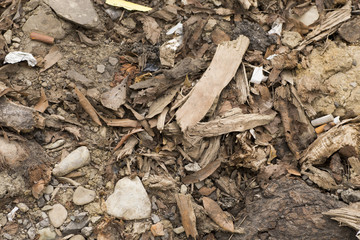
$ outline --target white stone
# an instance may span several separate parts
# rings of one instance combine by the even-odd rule
[[[173,230],[176,234],[180,234],[184,232],[184,230],[183,226],[179,226],[181,227],[174,228]]]
[[[118,59],[113,57],[109,57],[109,60],[108,60],[111,65],[114,66],[118,63]]]
[[[54,187],[52,185],[49,185],[44,189],[44,193],[49,195],[54,191]]]
[[[12,35],[12,31],[11,30],[7,30],[3,35],[3,37],[4,37],[7,44],[11,44]]]
[[[75,191],[73,197],[73,202],[77,205],[83,205],[87,204],[91,202],[95,199],[96,195],[96,192],[92,190],[87,189],[81,186],[79,186]]]
[[[20,43],[21,41],[22,40],[18,37],[16,37],[12,39],[13,42]]]
[[[42,229],[38,231],[39,235],[40,235],[39,240],[52,240],[56,238],[56,233],[54,232],[49,228],[45,228],[43,229]]]
[[[58,164],[56,164],[53,170],[53,175],[56,176],[63,176],[72,171],[77,169],[90,163],[90,154],[88,148],[84,146],[78,148],[72,152],[67,156]]]
[[[60,227],[63,224],[67,217],[67,211],[63,205],[59,204],[55,204],[52,209],[48,213],[51,224],[56,228]]]
[[[106,72],[105,71],[105,66],[103,65],[97,65],[97,72],[102,73]]]
[[[85,238],[81,235],[76,235],[72,236],[69,240],[85,240]]]
[[[107,212],[110,215],[127,220],[141,219],[148,218],[151,213],[151,203],[146,191],[141,181],[138,177],[131,179],[129,177],[125,177],[118,181],[115,187],[115,190],[113,194],[109,196],[106,202]]]
[[[26,212],[30,209],[29,208],[25,203],[19,203],[18,202],[17,207],[21,210],[19,211]]]

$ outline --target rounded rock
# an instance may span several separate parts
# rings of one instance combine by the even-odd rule
[[[56,228],[60,227],[63,224],[67,217],[67,211],[63,205],[59,204],[55,204],[52,209],[48,213],[51,224]]]
[[[87,204],[91,202],[95,199],[96,195],[96,192],[92,190],[87,189],[81,186],[79,186],[75,191],[73,197],[73,202],[77,205],[83,205]]]
[[[76,235],[72,237],[68,240],[85,240],[85,238],[81,235]]]

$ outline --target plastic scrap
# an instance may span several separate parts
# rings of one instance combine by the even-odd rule
[[[183,25],[180,21],[178,24],[169,29],[166,33],[166,35],[173,35],[171,34],[182,35],[183,33]]]
[[[279,18],[272,24],[272,28],[267,32],[270,34],[278,34],[276,35],[281,36],[282,28],[283,24],[282,20],[279,19]]]
[[[12,222],[14,218],[16,213],[19,209],[18,207],[14,207],[11,211],[11,212],[7,214],[8,221],[11,222]]]
[[[326,123],[331,122],[335,121],[334,120],[334,118],[332,114],[328,114],[328,115],[323,116],[319,118],[312,120],[311,123],[314,127],[319,126]]]
[[[117,7],[121,7],[131,11],[136,10],[134,11],[139,11],[146,12],[152,10],[152,8],[141,5],[126,1],[122,0],[106,0],[106,4]]]
[[[268,77],[263,74],[263,67],[255,67],[255,68],[252,75],[250,82],[251,83],[259,84],[264,81],[266,81]]]
[[[11,52],[6,55],[5,58],[4,63],[8,63],[12,64],[17,63],[23,61],[27,61],[28,65],[32,67],[34,67],[37,63],[36,59],[34,58],[32,54],[18,51],[14,51],[16,52]]]

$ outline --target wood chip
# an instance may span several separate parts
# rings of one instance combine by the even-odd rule
[[[35,110],[43,113],[47,108],[49,105],[47,98],[45,94],[45,92],[43,88],[41,88],[41,94],[40,98],[38,102],[34,107]]]
[[[170,89],[161,97],[155,100],[151,105],[149,109],[149,112],[146,118],[151,118],[158,114],[159,114],[163,111],[166,106],[170,104],[178,91],[179,91],[180,87],[179,85]]]
[[[74,87],[75,92],[77,95],[79,99],[79,103],[90,116],[94,122],[100,126],[102,126],[101,122],[96,111],[89,101],[87,99],[81,92],[77,87]]]
[[[101,95],[101,101],[102,105],[115,111],[119,111],[118,110],[122,104],[123,105],[126,101],[126,82],[127,84],[126,77],[121,83],[113,88],[109,91],[106,92]]]
[[[202,199],[203,201],[203,205],[209,216],[212,220],[220,226],[223,230],[231,232],[234,232],[234,226],[233,222],[230,217],[224,212],[216,202],[211,199],[207,197],[203,197]]]
[[[108,126],[125,127],[130,127],[135,128],[141,126],[139,122],[135,120],[129,119],[110,119],[102,117],[101,117],[106,123]]]
[[[140,132],[144,131],[144,129],[143,129],[136,128],[132,130],[121,138],[120,142],[117,144],[113,151],[115,151],[120,148],[127,139],[134,134]]]
[[[78,33],[79,38],[81,42],[88,46],[93,47],[99,45],[99,42],[95,41],[94,41],[89,38],[83,33],[77,30],[76,32]]]
[[[183,178],[183,180],[182,180],[184,184],[190,184],[199,182],[204,180],[216,171],[218,167],[220,167],[222,161],[221,158],[219,158],[215,161],[210,163],[200,170],[194,173]]]
[[[236,40],[222,43],[218,47],[210,65],[199,81],[195,86],[193,91],[188,100],[184,104],[176,113],[176,117],[180,127],[184,132],[189,126],[193,126],[203,118],[211,107],[214,101],[224,88],[231,80],[235,76],[236,72],[249,45],[249,40],[246,36],[241,36]]]
[[[191,136],[213,137],[225,134],[232,132],[242,132],[253,128],[259,126],[265,125],[269,123],[275,119],[276,113],[270,115],[258,114],[243,114],[240,108],[234,108],[226,113],[224,117],[207,122],[201,122],[196,124],[195,126],[189,127],[187,133]]]
[[[176,194],[175,196],[176,200],[181,216],[182,224],[185,230],[186,236],[188,237],[190,236],[196,239],[198,234],[196,227],[196,218],[192,204],[191,199],[191,195],[187,194]]]

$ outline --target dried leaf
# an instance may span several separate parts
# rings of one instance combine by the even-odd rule
[[[35,110],[43,113],[47,108],[49,105],[47,98],[45,94],[45,92],[43,88],[41,88],[41,94],[40,98],[38,102],[35,106],[34,108]]]
[[[57,46],[55,46],[51,48],[48,54],[44,57],[44,61],[45,63],[43,67],[40,71],[41,72],[45,71],[51,67],[59,61],[62,57],[62,55]]]
[[[87,99],[76,86],[74,89],[79,99],[79,103],[90,116],[95,123],[101,126],[102,126],[101,122],[95,109],[94,108]]]
[[[234,232],[234,226],[233,222],[229,216],[224,212],[216,202],[211,199],[207,197],[202,197],[203,205],[209,216],[209,217],[223,229],[230,232]]]
[[[176,200],[181,216],[182,224],[185,230],[186,236],[188,237],[190,236],[196,239],[198,234],[197,232],[196,225],[196,218],[192,204],[191,199],[191,195],[187,194],[188,195],[180,194],[176,194],[175,196]]]
[[[210,163],[200,170],[194,173],[183,178],[183,180],[182,180],[184,184],[190,184],[199,182],[204,180],[216,171],[218,167],[220,167],[222,160],[219,158],[213,162]]]
[[[109,91],[102,94],[101,97],[101,102],[103,105],[104,106],[111,109],[115,111],[118,111],[119,107],[125,103],[126,101],[126,84],[127,82],[125,78],[121,83],[113,88]]]
[[[95,41],[94,41],[89,38],[83,33],[77,30],[76,33],[77,31],[80,41],[88,46],[92,47],[95,46],[99,45],[99,42]]]
[[[159,26],[155,19],[149,16],[143,15],[139,17],[139,19],[143,24],[143,28],[145,35],[146,39],[150,41],[150,43],[154,45],[158,43],[160,36],[160,34],[162,30]]]

